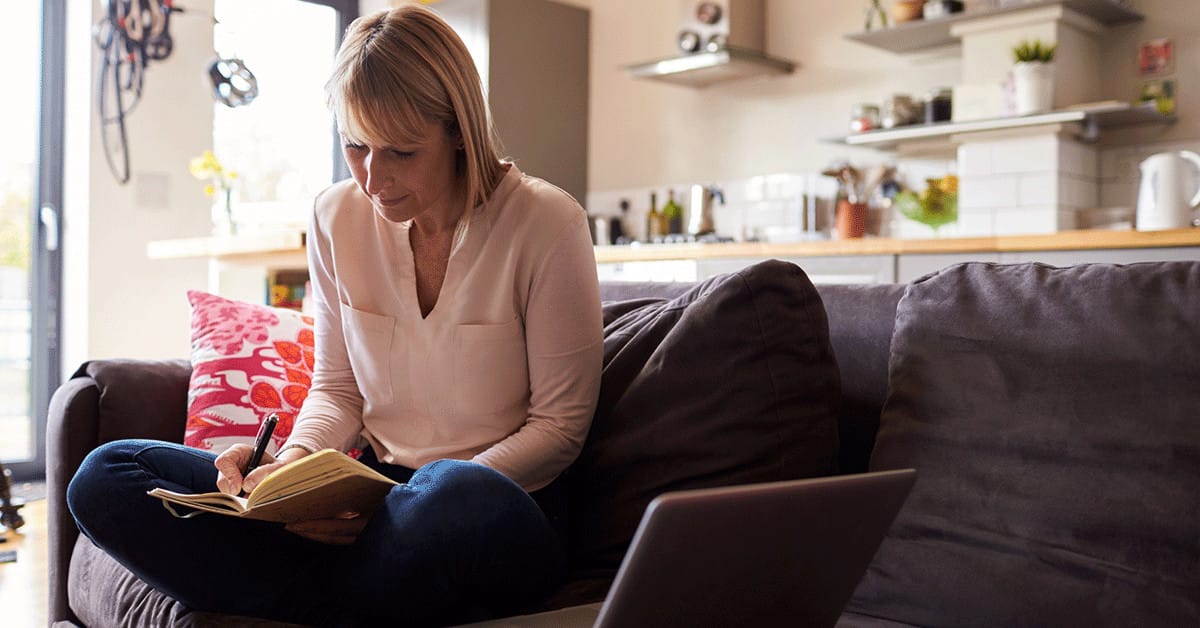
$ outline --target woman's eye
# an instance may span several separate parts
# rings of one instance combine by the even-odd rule
[[[365,149],[365,146],[360,144],[346,143],[344,145],[345,149],[352,151],[360,151]]]
[[[414,151],[408,151],[392,150],[391,153],[395,156],[401,159],[408,159],[414,156]]]

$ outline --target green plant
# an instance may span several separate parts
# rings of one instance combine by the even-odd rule
[[[1057,48],[1057,44],[1046,44],[1040,40],[1035,40],[1032,42],[1026,41],[1021,42],[1019,45],[1013,48],[1013,54],[1016,62],[1051,62],[1055,55]]]

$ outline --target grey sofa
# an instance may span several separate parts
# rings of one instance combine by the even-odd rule
[[[1200,262],[1054,268],[1038,265],[963,264],[907,285],[813,287],[794,265],[772,262],[703,284],[605,284],[606,368],[596,425],[578,465],[570,471],[572,568],[570,581],[531,612],[602,599],[645,501],[659,490],[903,467],[916,467],[921,478],[838,624],[845,626],[1200,626],[1200,346]],[[130,436],[180,441],[190,367],[186,361],[97,360],[85,364],[52,398],[48,430],[51,622],[85,625],[275,625],[192,610],[148,588],[79,534],[65,507],[65,486],[87,452],[101,443]],[[640,380],[670,370],[725,379],[714,394],[701,385],[686,397],[734,401],[701,414],[737,417],[700,422],[682,410],[684,383]],[[761,429],[739,429],[765,414],[780,415]],[[658,391],[660,407],[642,413],[648,391]],[[804,455],[780,452],[778,442]]]

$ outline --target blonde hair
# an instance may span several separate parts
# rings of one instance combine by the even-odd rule
[[[465,177],[467,209],[485,202],[503,175],[498,142],[475,64],[462,40],[448,24],[431,10],[417,5],[406,5],[357,18],[348,28],[336,58],[334,70],[325,87],[329,104],[343,133],[353,133],[358,141],[384,146],[423,140],[417,132],[424,121],[435,121],[462,143],[457,160],[458,172]]]

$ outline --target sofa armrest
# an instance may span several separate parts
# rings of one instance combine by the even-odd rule
[[[47,418],[47,497],[49,549],[49,621],[78,621],[68,606],[67,575],[73,548],[79,534],[65,502],[67,485],[86,455],[100,444],[126,438],[145,438],[181,442],[185,430],[187,394],[191,365],[185,360],[158,361],[142,360],[98,360],[85,363],[52,396]]]

